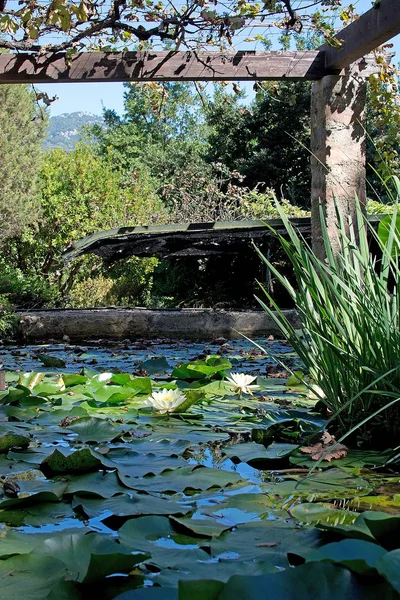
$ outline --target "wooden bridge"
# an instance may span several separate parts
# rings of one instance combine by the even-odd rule
[[[111,262],[132,256],[147,257],[155,256],[161,258],[196,257],[200,258],[204,257],[222,255],[233,255],[248,251],[253,241],[262,249],[276,247],[277,243],[276,234],[286,235],[286,230],[281,219],[265,220],[250,220],[229,222],[223,221],[218,222],[155,226],[125,227],[113,229],[94,234],[84,238],[69,246],[63,255],[64,260],[70,261],[84,254],[94,254],[109,262]],[[291,222],[307,242],[311,240],[311,217],[291,219]],[[373,215],[369,217],[370,223],[377,224],[382,215]]]

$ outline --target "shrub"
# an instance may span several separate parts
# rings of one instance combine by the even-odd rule
[[[42,277],[32,274],[28,275],[18,268],[2,264],[0,267],[0,295],[3,295],[10,303],[18,308],[40,308],[44,306],[54,306],[57,300],[57,290],[47,281]]]
[[[114,283],[112,279],[100,275],[96,277],[89,277],[82,281],[76,283],[70,292],[69,299],[72,307],[87,308],[112,305],[114,299],[112,295],[112,289]]]
[[[17,317],[10,302],[4,295],[0,295],[0,334],[1,338],[8,338],[12,336],[17,326]]]
[[[272,316],[303,362],[312,380],[321,389],[320,398],[330,413],[337,433],[350,435],[360,444],[371,444],[377,447],[397,445],[400,438],[400,319],[399,307],[400,297],[400,239],[396,230],[397,205],[392,216],[386,241],[380,238],[366,220],[357,203],[357,217],[347,234],[343,217],[337,210],[339,250],[336,256],[332,250],[321,208],[321,220],[326,260],[320,260],[295,230],[281,208],[279,211],[287,229],[288,239],[280,236],[280,241],[294,269],[296,288],[264,257],[266,263],[293,298],[301,320],[301,330],[295,330],[271,297],[266,293],[273,311],[265,302],[260,301],[265,310]],[[368,245],[367,230],[375,239],[381,255],[379,260],[372,256]],[[397,200],[400,194],[400,181],[395,179]]]

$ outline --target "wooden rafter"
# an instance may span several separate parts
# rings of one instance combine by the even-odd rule
[[[339,50],[325,46],[320,49],[325,52],[325,65],[328,72],[332,73],[340,71],[369,53],[395,36],[400,33],[400,0],[377,0],[376,5],[361,16],[361,17],[339,32],[335,37],[343,43],[341,50]]]
[[[222,53],[188,52],[159,52],[148,51],[118,53],[86,52],[80,53],[68,62],[64,55],[6,54],[0,55],[0,83],[47,83],[54,82],[155,81],[231,81],[280,79],[293,80],[313,80],[321,78],[324,73],[324,53],[313,51],[294,52],[286,51],[254,52],[243,51]]]

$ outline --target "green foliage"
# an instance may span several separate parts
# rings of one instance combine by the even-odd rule
[[[50,283],[35,273],[29,274],[24,273],[21,269],[5,264],[1,264],[0,269],[0,294],[4,295],[11,303],[17,307],[32,308],[39,308],[45,306],[51,306],[57,303],[58,298],[56,289],[51,287]]]
[[[97,300],[100,304],[109,303],[107,295],[113,284],[110,280],[106,291],[107,268],[92,259],[85,259],[68,266],[60,263],[61,253],[68,243],[96,231],[111,228],[120,224],[129,225],[147,223],[153,219],[162,219],[163,207],[145,177],[134,176],[122,186],[120,176],[107,161],[98,156],[93,149],[81,143],[74,151],[68,154],[59,149],[47,153],[44,157],[40,177],[41,205],[41,222],[34,228],[26,229],[20,237],[14,239],[4,251],[4,260],[13,265],[14,273],[21,286],[19,304],[26,306],[35,304],[23,294],[30,288],[33,295],[37,292],[36,306],[48,303],[50,294],[58,302],[67,297],[75,284],[80,283],[74,298],[90,306]],[[136,280],[132,277],[132,287],[125,281],[125,296],[133,297],[140,286],[137,280],[141,278],[148,282],[149,263],[136,261]],[[48,286],[52,286],[53,292],[49,294]],[[97,285],[97,292],[93,295],[93,289]],[[128,267],[124,276],[129,277]],[[88,284],[83,282],[88,278]]]
[[[390,197],[387,193],[386,184],[390,179],[392,175],[400,175],[400,106],[398,90],[399,76],[397,69],[386,64],[382,56],[378,56],[377,60],[381,67],[380,73],[369,78],[366,128],[368,133],[367,142],[367,178],[371,187],[370,195],[375,199],[380,199],[386,202],[390,201]]]
[[[280,211],[290,240],[280,237],[280,241],[294,269],[296,280],[296,288],[265,259],[269,267],[294,300],[301,322],[301,330],[295,330],[267,293],[271,306],[277,310],[277,316],[264,302],[260,303],[274,319],[301,359],[312,379],[321,390],[317,395],[333,417],[337,431],[342,434],[354,434],[360,443],[387,446],[399,439],[400,407],[398,400],[400,395],[400,372],[398,362],[400,349],[399,294],[400,287],[399,242],[396,229],[397,207],[391,218],[388,240],[382,241],[365,221],[358,204],[357,217],[347,233],[343,216],[337,212],[339,249],[336,254],[331,244],[321,210],[322,232],[326,261],[318,258],[291,225],[284,213]],[[382,257],[379,264],[371,254],[367,239],[367,229],[375,239]],[[400,181],[395,179],[397,199],[400,193]],[[393,258],[392,248],[398,249]],[[360,233],[357,240],[355,230]]]
[[[366,206],[366,210],[367,214],[392,214],[396,206],[392,204],[387,204],[376,200],[368,199]]]
[[[310,203],[310,170],[308,149],[310,144],[309,114],[310,110],[310,85],[306,83],[267,83],[257,86],[256,100],[247,108],[241,105],[237,96],[233,97],[222,90],[217,92],[207,111],[207,120],[211,130],[209,156],[210,160],[219,161],[230,168],[238,170],[245,179],[245,185],[252,189],[263,185],[274,190],[276,194],[289,199],[291,203],[308,207]]]
[[[270,29],[281,34],[281,42],[289,48],[291,34],[296,38],[305,24],[308,31],[320,33],[331,46],[340,47],[341,42],[335,39],[334,22],[340,18],[345,25],[357,16],[354,5],[343,6],[335,0],[318,0],[310,7],[307,3],[292,7],[291,3],[269,0],[264,4],[233,0],[223,2],[216,0],[211,7],[200,2],[174,6],[171,14],[169,4],[154,0],[121,4],[112,2],[107,10],[107,19],[104,15],[103,4],[100,0],[93,0],[90,5],[83,3],[57,3],[43,4],[35,0],[22,0],[16,9],[0,5],[0,47],[16,51],[31,51],[37,53],[52,52],[66,52],[70,58],[83,47],[104,51],[119,50],[142,50],[160,46],[172,50],[178,50],[182,44],[186,49],[197,50],[205,45],[229,50],[234,43],[261,41],[266,45],[271,42]],[[253,26],[262,26],[265,32],[243,39],[243,31],[253,32]],[[236,41],[237,34],[242,34],[241,38]],[[267,17],[267,25],[263,24]]]
[[[17,326],[18,319],[8,298],[2,294],[0,294],[0,334],[1,338],[6,338],[12,337],[13,332],[14,333]]]
[[[102,272],[94,277],[86,277],[75,283],[69,294],[69,304],[73,307],[92,307],[118,305],[134,305],[147,306],[151,301],[151,294],[153,282],[153,273],[159,261],[155,258],[146,258],[142,259],[134,257],[107,267],[102,267]]]
[[[185,202],[185,189],[190,190],[194,193],[199,192],[204,186],[209,170],[203,160],[204,149],[206,145],[204,123],[200,100],[192,85],[183,83],[148,83],[144,84],[126,84],[125,111],[122,119],[112,111],[105,111],[104,117],[106,129],[96,127],[90,129],[92,135],[97,142],[99,151],[120,174],[124,180],[133,176],[147,176],[153,188],[165,206],[172,209]]]
[[[42,117],[42,111],[34,104],[34,95],[27,86],[19,85],[0,85],[0,92],[0,153],[1,157],[0,166],[0,211],[2,223],[0,230],[0,244],[4,245],[5,241],[21,233],[28,224],[37,223],[40,215],[40,207],[37,195],[37,177],[41,161],[40,149],[44,138],[46,119]]]
[[[69,302],[72,307],[88,308],[92,307],[109,306],[113,304],[112,292],[113,282],[110,278],[105,277],[101,274],[96,277],[88,277],[76,283],[72,288],[69,294]]]

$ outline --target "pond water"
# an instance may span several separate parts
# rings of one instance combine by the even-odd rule
[[[221,355],[227,357],[240,366],[241,372],[253,372],[258,375],[265,374],[267,365],[277,364],[274,360],[260,350],[255,344],[259,345],[273,354],[285,358],[291,366],[296,357],[291,347],[284,341],[269,340],[262,338],[256,338],[253,343],[245,339],[227,340],[221,338],[208,343],[183,340],[143,340],[135,341],[125,340],[121,342],[97,342],[81,345],[58,344],[30,345],[23,346],[7,345],[0,346],[0,365],[4,369],[13,371],[17,370],[28,371],[42,369],[47,370],[39,360],[37,355],[46,354],[57,357],[66,363],[63,372],[76,372],[83,367],[91,366],[99,370],[117,369],[123,372],[132,372],[142,363],[151,358],[164,357],[173,368],[179,363],[188,362],[207,355]]]
[[[275,574],[303,561],[324,542],[323,534],[313,524],[350,526],[362,511],[372,509],[394,514],[400,511],[400,478],[395,473],[380,472],[386,456],[370,451],[351,451],[340,460],[316,464],[298,448],[324,427],[324,419],[314,410],[314,403],[287,385],[286,373],[275,363],[272,354],[293,368],[299,364],[288,344],[273,340],[256,340],[266,353],[246,340],[225,341],[221,339],[209,344],[160,340],[84,345],[2,346],[0,356],[9,388],[0,393],[0,532],[0,577],[5,576],[12,598],[21,598],[21,585],[37,590],[26,598],[142,598],[147,589],[158,588],[157,598],[177,598],[178,581],[213,579],[224,583],[233,575]],[[145,402],[151,393],[164,388],[178,389],[194,403],[184,413],[157,415]],[[230,372],[252,373],[258,388],[253,395],[238,395],[225,380]]]

